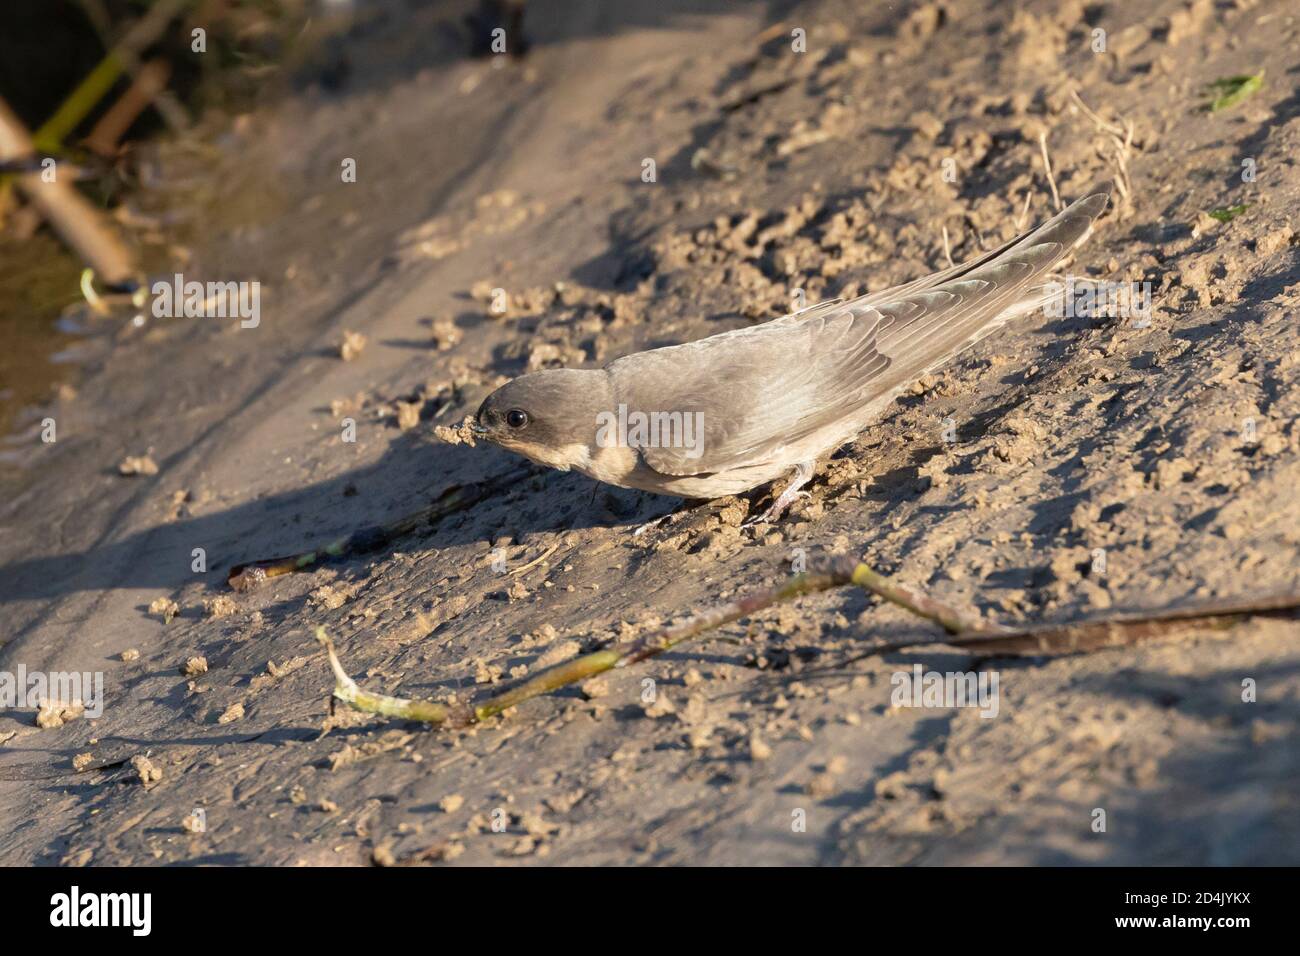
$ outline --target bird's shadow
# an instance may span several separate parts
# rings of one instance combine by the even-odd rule
[[[517,473],[521,480],[422,529],[425,546],[439,550],[510,533],[517,542],[529,533],[624,524],[645,511],[662,511],[670,499],[639,493],[607,489],[580,475],[527,467],[520,459],[492,446],[456,447],[415,437],[415,432],[396,439],[381,458],[371,464],[283,492],[256,497],[225,510],[180,517],[77,552],[32,556],[0,568],[0,602],[58,599],[80,591],[138,588],[168,592],[198,580],[214,587],[223,586],[231,566],[307,552],[362,529],[390,522],[428,506],[447,490]],[[193,570],[194,552],[202,547],[208,570],[199,574]],[[147,479],[160,488],[165,472]]]

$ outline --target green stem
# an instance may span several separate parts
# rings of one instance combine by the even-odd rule
[[[1014,630],[986,622],[885,577],[864,564],[842,559],[832,562],[826,570],[801,574],[782,585],[723,604],[632,642],[590,653],[547,669],[515,687],[493,695],[476,705],[452,705],[373,694],[360,690],[343,669],[322,626],[316,629],[316,636],[326,648],[336,679],[333,697],[362,712],[444,726],[464,726],[486,720],[524,702],[609,670],[629,666],[656,656],[730,622],[799,596],[854,584],[945,628],[956,636],[941,643],[985,654],[1050,654],[1073,653],[1126,645],[1188,629],[1229,626],[1256,614],[1293,617],[1300,611],[1300,594],[1282,594],[1254,600],[1228,600],[1199,606],[1170,608],[1130,615],[1061,624],[1038,625]],[[927,641],[905,640],[881,645],[840,665],[868,657],[908,648]]]
[[[110,51],[63,102],[58,109],[33,135],[33,141],[37,151],[45,154],[58,152],[68,136],[95,107],[112,88],[122,72],[122,64],[114,52]]]
[[[889,580],[864,564],[839,559],[825,570],[800,574],[779,587],[762,591],[715,607],[625,645],[595,651],[547,669],[520,684],[468,708],[449,708],[443,704],[366,693],[360,690],[341,668],[325,629],[317,627],[316,636],[326,647],[337,679],[333,697],[360,711],[439,725],[461,725],[486,720],[522,703],[614,668],[630,667],[736,620],[797,597],[855,584],[953,631],[988,630],[983,622]]]
[[[374,694],[361,690],[345,671],[339,661],[333,644],[322,626],[315,629],[315,636],[325,647],[336,681],[333,697],[359,711],[390,717],[409,719],[437,725],[448,723],[468,723],[473,721],[463,719],[467,713],[456,708],[433,701],[417,700]]]
[[[1003,629],[999,626],[985,621],[977,615],[965,613],[885,577],[864,564],[858,563],[849,574],[851,582],[880,596],[890,602],[938,624],[951,634],[968,632],[995,632]]]

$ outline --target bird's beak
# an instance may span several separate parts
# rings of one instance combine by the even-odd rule
[[[488,429],[480,424],[476,420],[470,423],[469,428],[470,431],[477,436],[484,436],[488,434]]]

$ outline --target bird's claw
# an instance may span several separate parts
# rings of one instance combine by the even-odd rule
[[[784,493],[773,502],[762,514],[743,523],[741,527],[750,527],[761,524],[775,522],[780,519],[794,500],[802,498],[810,498],[812,493],[805,491],[796,491],[788,495]]]
[[[661,524],[664,518],[661,517],[642,524],[635,528],[632,533],[632,537],[639,537]]]
[[[642,524],[633,530],[632,537],[640,537],[645,533],[662,525],[667,524],[671,524],[682,513],[679,511],[674,511]]]

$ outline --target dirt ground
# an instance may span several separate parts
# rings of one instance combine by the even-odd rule
[[[166,211],[186,226],[186,277],[261,281],[262,323],[254,330],[228,319],[157,319],[109,337],[83,381],[51,408],[60,435],[2,477],[0,669],[104,671],[105,714],[39,729],[30,709],[0,713],[0,864],[357,864],[407,862],[598,864],[1271,864],[1300,862],[1300,625],[1280,619],[1067,658],[980,660],[942,644],[930,626],[850,589],[815,596],[751,617],[663,657],[537,701],[471,731],[444,731],[341,712],[324,735],[331,676],[311,632],[324,624],[364,688],[463,701],[584,650],[783,579],[797,557],[849,552],[941,598],[1009,624],[1292,590],[1300,586],[1300,329],[1300,11],[1284,0],[886,3],[532,2],[526,58],[466,59],[439,10],[384,0],[345,41],[352,72],[341,92],[304,89],[159,150],[152,188],[138,199],[141,222]],[[1094,317],[1020,318],[914,388],[820,470],[807,498],[776,526],[739,527],[765,493],[712,502],[641,538],[631,531],[675,502],[533,468],[510,490],[374,553],[234,594],[224,582],[233,563],[299,551],[420,508],[445,489],[521,468],[503,451],[440,443],[432,429],[461,421],[495,385],[530,368],[597,362],[784,314],[797,287],[811,300],[883,288],[944,266],[977,255],[1055,209],[1039,136],[1065,201],[1112,177],[1126,185],[1068,272],[1152,286],[1151,323]],[[891,707],[891,676],[918,663],[938,671],[996,670],[1002,692],[997,718],[969,709]],[[1207,83],[1263,69],[1262,89],[1230,110],[1205,111]],[[875,642],[920,635],[934,647],[859,659]],[[120,476],[123,458],[148,454],[157,474]],[[347,331],[367,339],[350,362],[338,353]],[[180,609],[168,624],[149,606],[162,597]],[[496,287],[510,297],[504,316],[489,308]],[[356,159],[357,182],[341,182],[343,159]],[[1205,214],[1245,205],[1228,223]]]

